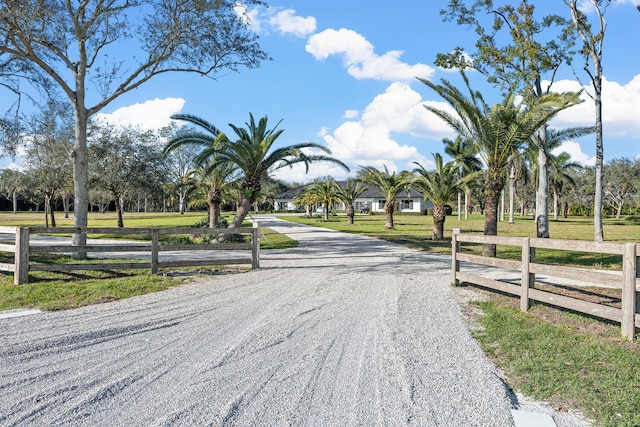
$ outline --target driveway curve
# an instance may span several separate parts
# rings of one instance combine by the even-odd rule
[[[0,320],[0,426],[32,425],[257,426],[512,426],[511,403],[500,374],[472,338],[450,287],[450,258],[413,251],[389,242],[291,223],[274,217],[261,217],[260,224],[286,234],[301,242],[296,249],[261,251],[261,269],[238,274],[203,279],[191,285],[121,301],[69,310]]]

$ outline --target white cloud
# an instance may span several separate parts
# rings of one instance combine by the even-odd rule
[[[305,49],[318,60],[323,60],[332,55],[340,55],[349,74],[357,79],[368,79],[392,81],[410,81],[417,77],[430,78],[434,73],[434,68],[424,64],[410,65],[400,61],[401,51],[396,50],[390,51],[382,55],[375,54],[373,45],[364,37],[353,30],[345,29],[327,29],[310,37]]]
[[[358,117],[359,113],[359,111],[357,110],[346,110],[343,115],[342,117],[346,119],[352,119]]]
[[[279,11],[273,16],[269,18],[269,22],[278,32],[286,34],[292,34],[298,37],[305,37],[315,32],[316,28],[316,19],[313,17],[306,17],[296,16],[295,10],[291,9],[285,9]]]
[[[624,85],[603,79],[602,107],[603,123],[603,129],[605,137],[614,138],[625,137],[640,138],[640,88],[640,75],[636,75],[630,82]],[[582,96],[583,103],[563,111],[552,121],[552,126],[560,128],[578,126],[592,126],[595,121],[595,112],[593,100],[584,92]],[[553,90],[558,92],[569,91],[579,91],[581,87],[578,82],[569,80],[561,80],[553,84]]]
[[[135,126],[139,126],[143,129],[148,130],[156,130],[168,126],[171,122],[170,116],[181,111],[186,101],[181,98],[171,98],[157,99],[147,101],[120,108],[111,113],[99,113],[94,116],[96,120],[114,125]]]
[[[382,169],[385,165],[390,171],[411,170],[416,166],[412,163],[417,161],[427,168],[434,168],[432,160],[425,158],[415,146],[400,143],[394,139],[393,134],[408,134],[423,140],[425,144],[432,143],[426,140],[438,140],[445,136],[452,137],[453,133],[442,121],[423,107],[424,101],[419,93],[413,91],[407,83],[393,83],[381,94],[375,97],[366,107],[359,120],[356,120],[357,115],[350,117],[333,131],[324,128],[317,134],[323,139],[334,156],[347,164],[352,170],[351,175],[341,169],[329,164],[312,165],[308,174],[304,175],[304,168],[296,167],[279,171],[277,176],[288,181],[308,182],[317,177],[331,176],[337,179],[345,178],[356,173],[360,166],[371,166]],[[433,152],[441,151],[439,142],[436,142]]]
[[[585,166],[591,166],[595,165],[596,157],[590,157],[583,152],[580,144],[574,141],[565,141],[557,148],[551,151],[553,155],[557,155],[563,152],[567,153],[571,156],[571,160],[579,163]]]

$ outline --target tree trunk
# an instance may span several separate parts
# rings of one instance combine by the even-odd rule
[[[116,202],[117,218],[117,225],[120,229],[124,227],[123,220],[123,211],[124,199],[122,195],[120,196],[115,198]]]
[[[45,227],[49,228],[49,212],[50,206],[48,202],[48,197],[49,196],[45,195],[44,207],[45,219]]]
[[[385,204],[385,229],[393,229],[394,227],[394,221],[393,217],[394,211],[394,200],[390,200],[392,201],[387,201]]]
[[[69,206],[70,204],[69,195],[65,190],[62,194],[63,203],[64,215],[64,219],[69,218]]]
[[[241,226],[245,218],[250,213],[253,202],[247,198],[243,198],[238,205],[236,213],[232,221],[229,225],[229,228],[237,228]]]
[[[446,218],[446,214],[445,212],[444,205],[434,205],[434,207],[432,210],[433,224],[434,222],[433,229],[433,240],[442,240],[444,237],[444,226]]]
[[[85,96],[83,82],[78,77],[76,95],[74,104],[75,114],[75,142],[72,153],[74,184],[74,228],[79,229],[86,228],[88,224],[88,213],[89,197],[88,174],[87,141],[87,132],[88,112],[84,106]],[[86,232],[73,233],[72,242],[73,246],[77,246],[82,247],[86,246]],[[73,252],[72,258],[78,260],[87,258],[87,252]]]
[[[545,147],[540,147],[538,151],[537,163],[538,165],[538,186],[536,192],[536,211],[535,215],[536,223],[536,232],[538,238],[549,238],[548,210],[548,177],[547,156]],[[546,130],[544,127],[539,130],[539,137],[543,144],[546,144]]]
[[[594,241],[599,242],[604,242],[602,213],[603,207],[603,140],[602,117],[602,69],[600,61],[594,66],[595,72],[593,83],[594,83],[596,119],[595,128],[596,144],[595,187],[594,210]]]
[[[462,207],[462,201],[461,203],[462,196],[460,191],[459,190],[457,195],[458,209],[458,218],[459,222],[461,219],[462,211],[461,213]]]
[[[354,224],[355,209],[353,204],[347,204],[345,211],[347,219],[347,224],[352,225]]]
[[[509,179],[509,218],[508,223],[513,225],[514,221],[514,205],[515,201],[516,183],[516,170],[515,165],[511,165]]]
[[[18,209],[17,198],[17,191],[14,190],[12,193],[12,200],[13,210],[13,214],[17,214]]]
[[[52,227],[56,227],[55,213],[54,214],[55,209],[54,196],[53,194],[48,197],[49,213],[51,220],[51,225]]]
[[[504,185],[503,175],[502,171],[494,169],[489,169],[487,173],[487,178],[485,190],[485,216],[484,235],[492,236],[496,236],[498,231],[498,210],[501,192]],[[483,244],[483,256],[494,257],[496,256],[496,244]]]
[[[185,213],[185,195],[183,191],[181,190],[178,191],[179,201],[179,213],[180,215],[184,215]]]
[[[553,209],[553,214],[554,220],[556,220],[557,222],[558,216],[558,206],[559,200],[558,193],[559,192],[554,189],[553,196],[554,194]]]
[[[215,228],[216,221],[215,220],[214,204],[211,202],[207,202],[208,208],[208,224],[209,228]]]
[[[468,219],[469,209],[469,194],[471,190],[469,189],[468,188],[466,192],[465,190],[465,198],[464,202],[465,206],[465,219]]]
[[[327,202],[325,202],[323,206],[324,206],[324,220],[327,221],[329,220],[329,203]]]

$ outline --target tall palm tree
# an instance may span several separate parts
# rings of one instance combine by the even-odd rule
[[[479,172],[460,176],[460,170],[457,162],[453,161],[444,164],[442,156],[438,153],[433,155],[436,168],[433,172],[427,171],[419,162],[414,162],[418,167],[413,171],[419,176],[413,184],[414,188],[423,193],[425,199],[430,199],[434,206],[432,211],[433,223],[433,240],[441,240],[444,236],[444,227],[446,216],[445,205],[452,199],[454,195],[459,194],[466,183],[476,178]]]
[[[367,188],[362,182],[355,180],[347,180],[344,186],[342,186],[336,182],[334,182],[336,196],[341,202],[345,204],[345,211],[347,219],[347,223],[350,225],[354,224],[355,210],[354,205],[355,201]]]
[[[441,84],[436,84],[424,79],[419,79],[437,93],[453,108],[453,112],[426,105],[424,107],[442,119],[464,138],[474,142],[486,167],[484,193],[486,201],[484,235],[497,235],[498,207],[501,193],[506,181],[506,168],[509,159],[522,144],[528,141],[536,131],[562,110],[580,102],[578,94],[572,93],[559,94],[551,93],[532,100],[530,104],[516,103],[514,93],[508,93],[501,103],[490,106],[485,102],[480,93],[471,89],[466,75],[462,72],[462,76],[469,93],[467,97],[447,80],[441,80]],[[483,248],[483,255],[488,256],[495,256],[495,245],[486,244]]]
[[[461,178],[468,174],[474,173],[482,169],[482,164],[480,160],[477,156],[478,152],[473,142],[458,135],[454,141],[447,138],[442,139],[445,146],[445,153],[451,157],[455,161],[458,168],[458,176]],[[465,202],[465,220],[468,216],[468,203],[470,188],[465,186],[464,190]],[[459,189],[458,194],[458,219],[461,220],[461,192]]]
[[[168,142],[165,151],[186,143],[201,145],[203,149],[196,160],[211,158],[213,167],[221,163],[231,163],[237,166],[242,174],[240,182],[240,201],[234,218],[228,228],[235,228],[240,226],[250,211],[253,204],[261,193],[263,180],[281,168],[303,163],[308,171],[309,164],[321,161],[339,165],[348,171],[349,169],[343,162],[330,156],[330,150],[322,145],[310,142],[275,148],[274,144],[283,131],[276,129],[280,122],[272,129],[267,128],[268,120],[266,116],[262,118],[256,123],[252,113],[245,129],[229,124],[238,139],[232,141],[214,126],[203,119],[190,115],[180,115],[172,115],[173,119],[186,121],[201,127],[208,133],[194,132],[189,136],[174,139]],[[322,154],[309,154],[309,150],[318,150]]]
[[[414,175],[407,171],[389,173],[388,169],[385,164],[383,172],[371,166],[361,168],[362,172],[360,180],[365,183],[380,190],[385,197],[385,229],[394,229],[394,224],[393,216],[395,208],[395,199],[398,194],[404,190],[408,191],[414,179]]]

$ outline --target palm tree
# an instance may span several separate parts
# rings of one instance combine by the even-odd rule
[[[559,130],[553,129],[547,129],[542,133],[546,139],[545,141],[540,141],[540,133],[534,134],[525,152],[531,166],[531,170],[535,181],[535,185],[538,190],[540,186],[538,181],[540,176],[546,175],[549,186],[553,186],[548,175],[553,171],[549,170],[554,167],[551,151],[561,146],[562,142],[573,140],[585,136],[594,132],[596,127],[572,127]],[[537,224],[537,237],[545,238],[549,238],[548,226]],[[542,151],[546,161],[543,163],[548,170],[543,173],[539,172],[540,165],[539,156]],[[557,209],[554,214],[556,220],[557,218]],[[535,210],[539,213],[540,209]],[[538,197],[536,197],[536,202],[538,201]]]
[[[447,138],[442,139],[445,146],[445,153],[451,157],[457,163],[459,178],[471,173],[474,173],[482,169],[482,164],[477,155],[477,150],[472,141],[465,139],[458,135],[454,141]],[[470,190],[469,186],[464,188],[465,202],[465,220],[468,216],[468,203]],[[461,190],[458,193],[458,219],[461,220]]]
[[[308,188],[306,192],[309,196],[309,200],[313,200],[315,203],[323,206],[323,212],[324,220],[328,222],[329,216],[329,211],[334,202],[340,201],[336,193],[335,181],[331,179],[327,179],[325,180],[316,182]]]
[[[347,180],[344,186],[342,186],[336,182],[334,182],[336,196],[345,206],[345,211],[347,219],[347,223],[350,225],[354,224],[355,210],[354,205],[355,201],[367,188],[362,182],[355,180]]]
[[[553,195],[553,210],[554,220],[558,220],[558,205],[561,204],[562,194],[565,184],[567,184],[575,188],[576,183],[572,176],[568,173],[570,170],[583,168],[581,164],[576,162],[572,162],[569,154],[565,152],[562,152],[557,155],[550,155],[549,158],[550,162],[549,177],[549,182]]]
[[[485,218],[484,235],[497,235],[498,207],[501,193],[507,178],[506,169],[509,159],[522,144],[528,141],[536,131],[562,110],[580,102],[578,94],[572,93],[559,94],[553,93],[544,95],[532,100],[530,104],[516,104],[514,93],[508,93],[500,104],[487,105],[480,93],[472,90],[466,75],[461,73],[470,96],[466,96],[449,82],[441,79],[441,84],[436,84],[424,79],[419,79],[437,93],[453,108],[453,112],[426,105],[425,107],[449,124],[458,134],[474,143],[478,149],[481,158],[486,166],[484,191],[485,199]],[[483,255],[488,256],[495,256],[495,245],[486,244],[483,248]]]
[[[331,162],[349,170],[344,163],[328,155],[331,150],[316,143],[306,142],[274,149],[274,143],[284,130],[277,130],[278,123],[272,130],[267,128],[267,116],[263,117],[256,123],[252,114],[246,128],[241,128],[228,124],[237,136],[238,140],[232,141],[214,126],[203,119],[190,115],[180,115],[172,115],[172,119],[183,120],[204,128],[209,133],[195,132],[168,142],[165,152],[186,143],[200,145],[203,149],[196,160],[211,158],[213,167],[222,163],[231,163],[237,166],[242,175],[240,182],[240,199],[236,213],[228,228],[235,228],[241,226],[261,192],[263,180],[282,167],[289,167],[302,162],[308,171],[310,163],[321,161]],[[318,150],[325,154],[309,154],[309,150]]]
[[[444,225],[446,218],[445,206],[453,197],[457,193],[458,195],[467,182],[475,179],[479,172],[460,177],[460,170],[457,162],[453,161],[444,164],[442,156],[438,153],[433,155],[436,167],[434,171],[430,172],[425,169],[420,163],[414,162],[418,167],[413,171],[419,175],[413,185],[417,190],[422,192],[425,199],[430,199],[434,206],[432,211],[433,223],[433,240],[441,240],[444,236]]]
[[[385,195],[385,229],[394,229],[394,223],[393,216],[395,208],[395,199],[398,194],[404,190],[408,191],[414,179],[414,175],[407,171],[402,171],[398,173],[394,172],[390,174],[385,164],[383,172],[371,166],[362,168],[362,174],[360,180],[364,183],[377,188]]]
[[[229,163],[224,164],[219,164],[215,167],[206,164],[190,172],[190,176],[192,183],[190,190],[201,196],[193,199],[191,205],[206,203],[208,210],[209,227],[214,228],[218,227],[220,221],[221,207],[225,196],[236,182],[237,167]]]

